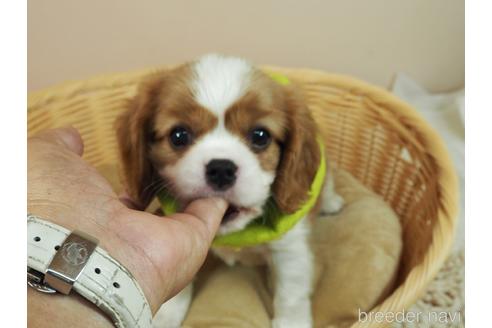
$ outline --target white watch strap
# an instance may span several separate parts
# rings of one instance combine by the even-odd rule
[[[138,284],[131,274],[105,251],[97,246],[88,260],[84,268],[73,284],[73,289],[78,293],[96,305],[111,316],[117,327],[152,327],[152,316],[149,304]],[[32,215],[28,215],[27,220],[28,241],[27,252],[27,267],[44,274],[57,251],[54,247],[61,246],[71,231]]]

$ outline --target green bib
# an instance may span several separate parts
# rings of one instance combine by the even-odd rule
[[[243,229],[238,231],[214,237],[213,246],[226,246],[236,248],[259,245],[265,243],[278,239],[292,228],[304,217],[308,214],[310,210],[314,207],[321,192],[326,173],[326,167],[324,145],[319,136],[318,141],[320,149],[321,158],[318,169],[310,188],[307,201],[296,211],[290,214],[282,213],[272,198],[267,201],[265,206],[263,215],[255,219]],[[170,215],[177,212],[178,206],[174,198],[165,192],[158,193],[158,198],[161,204],[161,207],[165,215]],[[270,77],[281,85],[285,85],[290,83],[286,76],[276,73],[270,73]]]

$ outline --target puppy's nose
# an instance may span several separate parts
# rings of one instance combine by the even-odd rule
[[[226,190],[231,187],[234,183],[236,179],[236,175],[237,167],[232,161],[225,159],[214,159],[209,162],[206,166],[206,179],[208,184],[215,190],[222,191]]]

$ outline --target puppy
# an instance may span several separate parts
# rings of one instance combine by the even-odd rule
[[[142,82],[128,109],[117,121],[117,132],[128,193],[141,208],[145,208],[157,193],[164,191],[173,196],[181,208],[196,198],[216,196],[226,199],[230,204],[218,231],[218,236],[243,230],[254,220],[262,215],[269,203],[273,203],[283,213],[295,213],[309,198],[308,194],[322,159],[316,124],[302,99],[291,84],[280,83],[242,59],[215,55],[207,55],[199,59],[167,71],[153,74]],[[272,268],[274,286],[274,310],[273,327],[311,327],[312,255],[308,244],[309,220],[305,217],[286,233],[269,243],[243,248],[239,251],[228,247],[216,247],[211,250],[231,266],[238,261],[245,263],[260,258]],[[154,319],[154,327],[179,327],[187,311],[191,297],[190,286],[161,307]],[[328,171],[320,199],[306,216],[314,216],[319,209],[328,212],[338,212],[343,205],[343,199],[335,193],[331,176]]]

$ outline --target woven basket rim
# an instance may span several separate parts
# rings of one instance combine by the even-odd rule
[[[458,180],[453,164],[442,139],[438,134],[415,109],[388,91],[382,88],[347,75],[328,73],[318,70],[302,68],[288,68],[273,66],[261,66],[263,70],[280,72],[292,78],[309,75],[309,82],[323,81],[324,84],[328,79],[331,85],[350,90],[366,97],[378,104],[383,104],[405,118],[405,122],[414,129],[419,131],[427,147],[424,151],[433,158],[438,168],[439,175],[437,179],[441,192],[441,204],[437,212],[437,219],[432,232],[432,242],[425,254],[421,263],[412,268],[405,280],[399,287],[380,304],[370,311],[377,312],[394,312],[406,309],[420,297],[429,283],[436,275],[449,253],[454,237],[458,211]],[[83,90],[88,91],[125,85],[134,84],[135,80],[149,74],[174,67],[173,65],[124,72],[104,74],[83,80],[69,81],[33,92],[28,95],[28,110],[35,107],[42,106],[54,99],[61,97],[69,97]],[[353,327],[381,327],[381,323],[362,324],[356,322]]]

